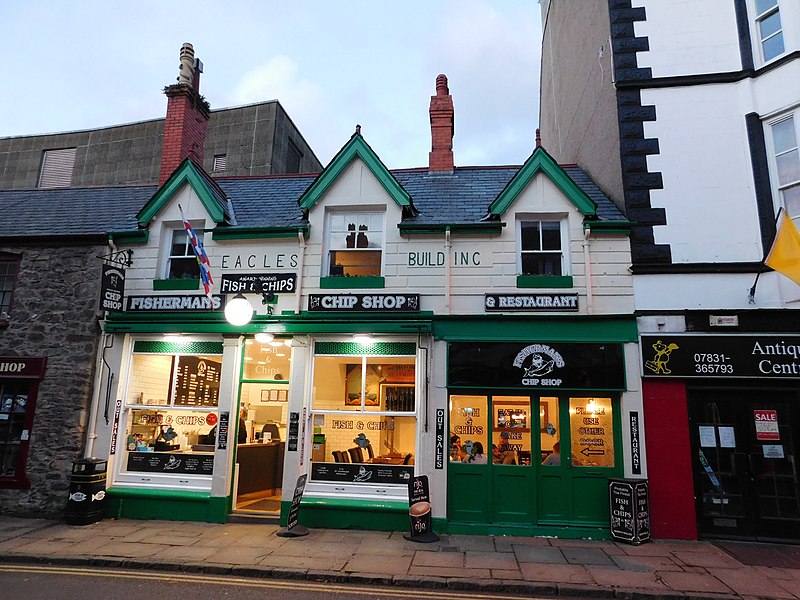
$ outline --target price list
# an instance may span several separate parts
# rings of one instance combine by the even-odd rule
[[[174,406],[218,406],[219,392],[221,363],[210,359],[192,356],[179,356],[175,381]]]

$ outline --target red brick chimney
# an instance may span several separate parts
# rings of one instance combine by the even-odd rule
[[[199,94],[199,82],[203,64],[199,59],[195,59],[192,45],[184,42],[180,54],[180,71],[177,83],[166,87],[164,91],[168,99],[166,118],[164,127],[159,185],[163,185],[169,177],[185,158],[191,158],[200,165],[203,165],[205,139],[210,108],[208,102]]]
[[[430,108],[430,115],[432,142],[432,150],[429,154],[429,171],[447,171],[452,172],[454,168],[454,161],[452,147],[452,141],[454,133],[454,110],[452,97],[449,93],[447,76],[441,74],[436,77],[436,95],[431,97]]]

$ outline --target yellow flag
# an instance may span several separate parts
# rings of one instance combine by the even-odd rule
[[[776,235],[769,253],[764,261],[767,266],[789,278],[800,286],[800,233],[793,221],[785,212],[781,211]]]

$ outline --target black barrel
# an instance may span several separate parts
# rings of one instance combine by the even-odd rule
[[[73,525],[85,525],[100,521],[103,517],[105,502],[107,470],[107,460],[95,458],[84,458],[73,462],[69,493],[65,515],[66,523]]]

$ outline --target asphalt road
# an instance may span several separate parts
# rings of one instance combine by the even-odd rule
[[[17,600],[90,600],[128,599],[167,600],[209,600],[229,598],[240,600],[355,600],[359,599],[378,600],[446,600],[458,599],[481,600],[519,600],[519,596],[496,593],[487,594],[445,590],[430,590],[350,585],[346,584],[247,578],[231,576],[198,575],[174,572],[140,571],[106,568],[0,564],[0,596]]]

